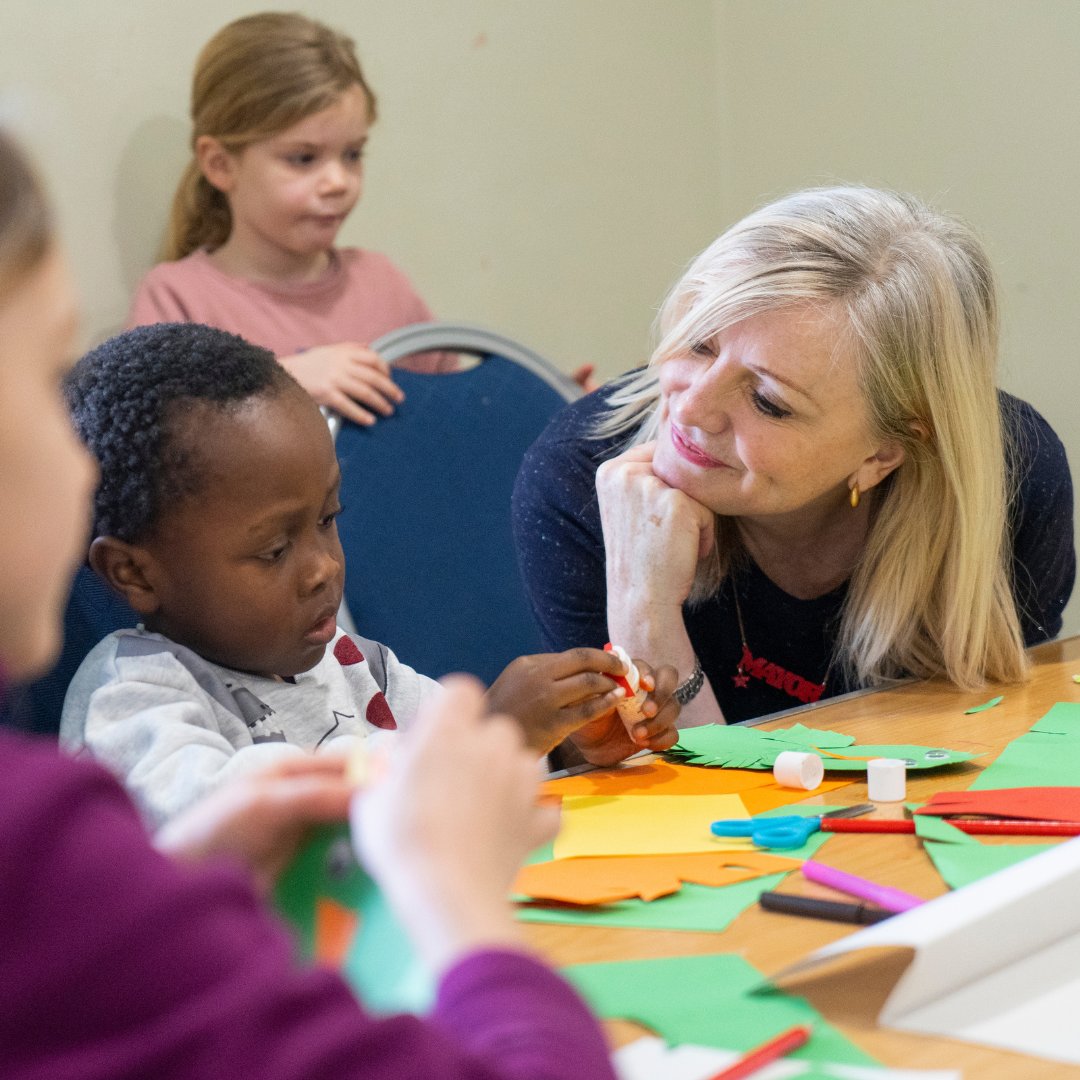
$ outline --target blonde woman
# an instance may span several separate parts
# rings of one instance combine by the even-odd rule
[[[727,231],[696,259],[662,306],[657,347],[649,364],[561,414],[527,455],[515,493],[515,533],[534,610],[552,649],[616,640],[636,654],[680,669],[683,724],[742,720],[905,676],[942,676],[967,689],[988,679],[1018,681],[1026,674],[1025,646],[1057,635],[1075,575],[1071,478],[1061,442],[1035,409],[995,388],[998,322],[994,280],[985,252],[969,229],[906,196],[858,186],[798,192],[760,210]]]

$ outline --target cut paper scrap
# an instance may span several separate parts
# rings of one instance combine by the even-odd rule
[[[710,822],[724,817],[745,818],[749,815],[738,795],[653,796],[566,796],[562,801],[562,827],[554,842],[554,854],[556,859],[581,856],[641,855],[750,850],[749,840],[717,840],[709,831]]]
[[[513,886],[513,893],[532,898],[581,905],[595,905],[636,898],[651,901],[679,890],[684,882],[716,887],[726,886],[765,875],[793,870],[801,865],[800,861],[756,852],[707,854],[695,853],[660,856],[574,858],[530,865],[521,870]]]
[[[301,850],[281,878],[273,896],[276,908],[294,930],[299,951],[303,957],[335,963],[368,1009],[376,1013],[427,1012],[434,999],[434,987],[428,972],[417,960],[408,939],[376,885],[355,860],[346,826],[319,830]]]
[[[974,706],[964,710],[965,715],[975,714],[986,711],[998,705],[1004,700],[1003,696],[999,695],[979,705]]]
[[[1048,850],[1056,845],[1035,843],[1029,844],[984,844],[976,842],[967,845],[932,841],[924,844],[925,849],[944,882],[952,889],[959,889],[991,874]]]
[[[676,764],[658,759],[643,764],[594,770],[545,782],[542,789],[545,794],[563,795],[675,795],[740,794],[751,815],[807,798],[809,792],[780,787],[768,772],[735,769],[709,770]],[[823,794],[854,782],[852,778],[825,780],[813,793]]]
[[[860,1066],[877,1063],[833,1028],[804,1000],[786,995],[750,996],[749,991],[761,983],[759,972],[739,956],[721,954],[570,966],[562,971],[603,1018],[632,1020],[663,1037],[670,1044],[696,1044],[744,1052],[797,1024],[812,1024],[815,1032],[809,1043],[792,1053],[791,1060],[835,1062]]]
[[[1080,787],[1025,787],[988,790],[938,792],[915,814],[940,816],[957,815],[977,815],[1006,818],[1061,821],[1080,823]]]
[[[825,769],[833,771],[866,772],[867,760],[876,757],[900,758],[906,760],[909,770],[928,769],[970,760],[978,754],[939,748],[911,745],[856,745],[852,736],[809,728],[800,724],[791,728],[766,731],[756,728],[715,724],[686,729],[681,732],[679,742],[664,754],[671,763],[719,768],[771,769],[779,753],[785,750],[820,752]]]
[[[757,902],[762,892],[777,889],[787,874],[773,874],[720,888],[685,884],[680,891],[651,901],[629,900],[608,904],[582,907],[541,902],[519,905],[516,916],[520,921],[582,926],[706,932],[721,933],[745,910]],[[787,852],[784,857],[800,860],[812,857],[834,834],[818,832],[813,834],[801,848]],[[764,816],[820,813],[822,807],[803,804],[780,809]],[[533,852],[532,863],[551,857],[550,847]]]
[[[612,1060],[618,1080],[713,1080],[722,1069],[729,1067],[741,1056],[739,1052],[691,1044],[670,1047],[660,1038],[645,1037],[623,1046],[613,1053]],[[933,1070],[897,1069],[875,1066],[846,1065],[829,1062],[803,1062],[787,1057],[762,1068],[754,1074],[754,1080],[962,1080],[962,1074],[956,1070]]]
[[[318,897],[315,902],[313,958],[316,962],[340,968],[344,963],[352,940],[359,927],[359,917],[356,912],[327,897]]]
[[[516,918],[522,922],[578,926],[714,933],[723,932],[744,911],[757,903],[762,892],[777,889],[787,874],[774,874],[718,888],[685,883],[678,892],[649,901],[634,899],[599,905],[583,906],[542,901],[518,904]]]
[[[987,790],[1024,787],[1073,786],[1080,784],[1080,702],[1061,702],[1056,704],[1024,734],[1011,741],[994,761],[981,772],[970,786],[972,790]]]

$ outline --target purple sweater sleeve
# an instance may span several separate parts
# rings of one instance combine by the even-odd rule
[[[445,976],[432,1020],[403,1016],[377,1020],[365,1015],[340,977],[328,970],[296,966],[288,936],[264,911],[241,873],[229,867],[186,867],[153,851],[127,798],[112,778],[91,763],[64,760],[50,747],[3,734],[0,738],[0,913],[0,982],[5,1004],[0,1013],[0,1074],[7,1080],[128,1080],[226,1076],[230,1080],[304,1078],[392,1080],[438,1076],[443,1080],[555,1080],[612,1076],[601,1034],[574,993],[540,963],[512,953],[480,953],[466,959]]]

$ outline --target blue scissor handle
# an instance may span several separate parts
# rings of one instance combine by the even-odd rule
[[[749,836],[756,846],[772,849],[787,850],[801,847],[820,826],[820,817],[781,816],[770,818],[732,819],[716,821],[709,828],[715,836]]]

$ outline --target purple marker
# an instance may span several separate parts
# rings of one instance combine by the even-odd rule
[[[812,860],[807,860],[802,867],[803,876],[811,881],[833,888],[876,904],[885,910],[897,913],[906,911],[924,903],[923,899],[897,889],[881,885],[868,880]]]

